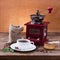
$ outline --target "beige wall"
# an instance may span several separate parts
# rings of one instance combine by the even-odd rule
[[[35,13],[35,12],[37,9],[41,10],[42,15],[43,13],[46,14],[45,19],[46,21],[50,21],[49,27],[48,31],[54,31],[58,32],[59,31],[60,33],[60,0],[0,0],[0,32],[8,32],[8,28],[10,24],[18,25],[16,24],[21,25],[25,25],[23,24],[29,21],[30,21],[30,16],[28,15]],[[47,8],[50,6],[54,8],[52,12],[52,14],[48,14]]]

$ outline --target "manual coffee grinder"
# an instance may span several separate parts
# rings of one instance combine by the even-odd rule
[[[30,15],[31,19],[31,21],[26,23],[25,26],[26,24],[26,38],[34,42],[36,44],[34,45],[43,46],[46,41],[48,41],[47,37],[47,33],[48,27],[49,22],[43,22],[45,15],[39,13],[39,9],[38,11],[37,9],[36,14],[34,14]]]

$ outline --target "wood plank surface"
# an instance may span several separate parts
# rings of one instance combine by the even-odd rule
[[[9,56],[12,55],[13,56],[17,56],[15,55],[20,56],[59,56],[60,54],[60,44],[57,44],[57,46],[55,50],[51,50],[51,52],[49,49],[47,53],[45,49],[44,51],[44,48],[40,46],[37,46],[37,49],[34,51],[26,53],[16,52],[13,53],[9,52],[4,53],[2,50],[4,47],[4,46],[8,40],[8,34],[6,33],[0,33],[0,56],[7,56],[5,55]],[[49,32],[50,36],[49,34],[48,37],[49,41],[54,41],[52,40],[60,41],[60,37],[59,33],[52,33],[54,34],[50,33]],[[24,36],[25,36],[25,34],[21,34]],[[52,34],[52,35],[51,36],[51,34]]]

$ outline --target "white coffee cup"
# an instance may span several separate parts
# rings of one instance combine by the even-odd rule
[[[25,45],[34,44],[34,42],[27,39],[17,39],[17,44],[20,45]]]

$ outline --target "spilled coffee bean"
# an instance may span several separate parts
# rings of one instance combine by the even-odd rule
[[[20,49],[17,47],[15,47],[15,49]]]

